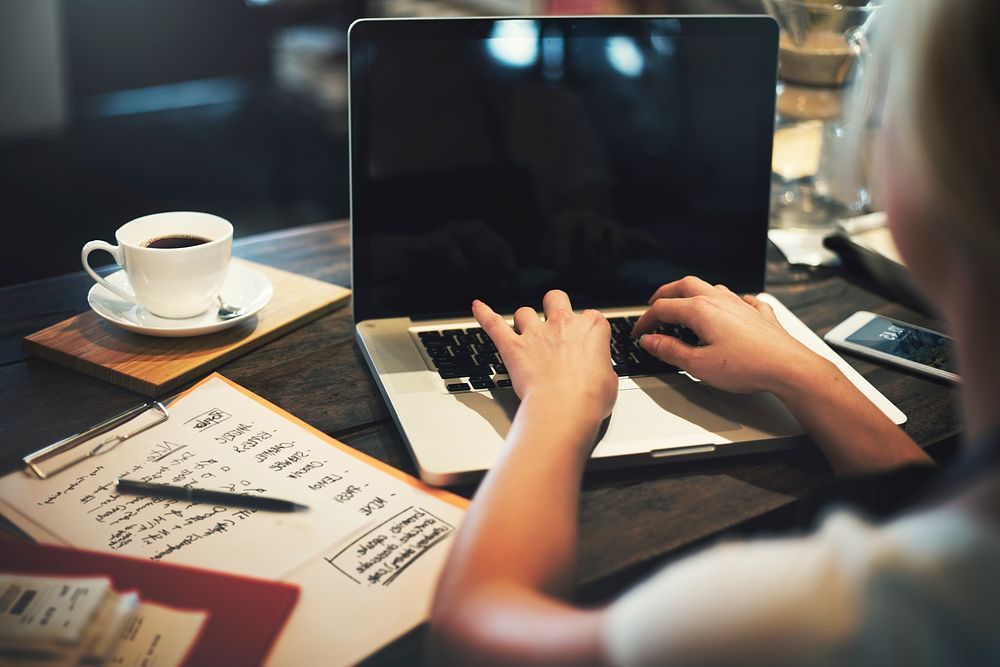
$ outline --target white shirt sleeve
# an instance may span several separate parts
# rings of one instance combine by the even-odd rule
[[[618,600],[609,610],[603,638],[608,656],[617,667],[711,665],[813,665],[916,664],[892,659],[900,656],[899,645],[887,654],[885,644],[903,641],[897,628],[906,622],[905,632],[922,631],[940,645],[928,655],[928,636],[920,638],[923,658],[947,656],[947,642],[958,637],[941,633],[941,619],[936,619],[941,586],[934,586],[935,577],[946,576],[953,599],[957,585],[960,617],[974,619],[985,613],[995,619],[1000,608],[1000,577],[988,562],[1000,555],[1000,539],[982,540],[983,532],[959,514],[941,512],[912,517],[888,526],[874,526],[843,510],[827,517],[818,532],[804,537],[723,544],[668,567]],[[976,656],[1000,657],[1000,636],[981,628]],[[987,595],[977,574],[994,570]],[[965,636],[961,641],[976,643],[976,637]]]

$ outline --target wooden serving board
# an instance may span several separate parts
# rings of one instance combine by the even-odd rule
[[[179,338],[164,338],[135,334],[114,326],[89,310],[25,337],[21,345],[25,352],[151,397],[160,397],[172,389],[262,345],[293,329],[345,305],[352,292],[347,288],[234,257],[232,262],[248,266],[266,275],[273,285],[274,297],[257,315],[229,329],[207,335]]]

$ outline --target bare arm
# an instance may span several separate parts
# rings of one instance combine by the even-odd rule
[[[600,632],[601,612],[576,609],[565,600],[573,588],[580,478],[601,422],[609,413],[617,393],[617,380],[611,368],[609,352],[610,330],[606,320],[594,311],[573,315],[566,293],[550,292],[545,298],[546,323],[540,322],[534,310],[522,308],[514,316],[520,335],[509,328],[504,320],[481,302],[474,304],[474,315],[499,348],[522,401],[500,460],[485,478],[468,513],[440,583],[432,612],[431,647],[435,663],[474,665],[502,664],[601,665]]]
[[[430,644],[434,664],[600,665],[606,662],[600,638],[603,612],[577,609],[566,600],[573,586],[580,476],[602,420],[611,412],[618,384],[610,365],[608,322],[593,310],[574,315],[566,294],[555,290],[545,296],[545,324],[530,307],[515,312],[517,334],[486,305],[476,301],[472,312],[499,349],[522,401],[502,454],[479,488],[444,571],[433,606]],[[923,451],[852,386],[834,366],[800,344],[782,328],[767,305],[751,297],[740,298],[727,289],[692,278],[660,287],[634,331],[638,335],[653,331],[660,322],[680,323],[693,329],[706,345],[694,348],[668,336],[642,335],[644,349],[713,385],[734,392],[772,391],[784,401],[839,473],[859,473],[915,462],[930,462]]]
[[[766,391],[774,393],[789,409],[838,474],[847,475],[877,471],[912,463],[933,463],[920,447],[880,411],[832,364],[798,342],[780,326],[770,306],[751,296],[739,297],[723,286],[713,286],[699,279],[690,277],[660,287],[650,300],[651,306],[636,324],[634,334],[642,335],[641,344],[651,354],[688,371],[703,381],[722,389],[743,393]],[[691,346],[673,337],[650,334],[661,322],[677,323],[690,327],[706,344],[701,347]]]

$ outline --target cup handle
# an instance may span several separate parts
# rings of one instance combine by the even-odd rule
[[[120,247],[112,245],[104,241],[94,240],[85,244],[81,252],[81,259],[83,267],[88,274],[98,283],[116,295],[131,303],[139,303],[134,293],[127,292],[113,285],[108,281],[97,274],[89,264],[88,258],[90,253],[96,250],[104,250],[111,254],[116,263],[123,266]]]

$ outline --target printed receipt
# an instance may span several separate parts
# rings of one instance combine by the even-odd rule
[[[349,665],[426,619],[435,581],[464,512],[464,503],[327,439],[303,423],[215,374],[169,406],[170,419],[105,453],[43,481],[20,471],[0,479],[0,503],[5,515],[40,541],[292,582],[302,586],[299,604],[270,658],[276,664],[310,663],[318,643],[329,643],[324,659],[332,655]],[[310,511],[286,514],[116,493],[115,480],[124,477],[138,481],[183,485],[282,498],[309,506]],[[365,632],[353,631],[359,617],[367,620]],[[346,621],[338,630],[337,615]]]
[[[58,646],[72,645],[80,642],[105,600],[112,592],[109,578],[93,577],[70,578],[5,574],[0,573],[0,651],[18,649],[27,650],[36,645],[41,651],[51,645]]]

